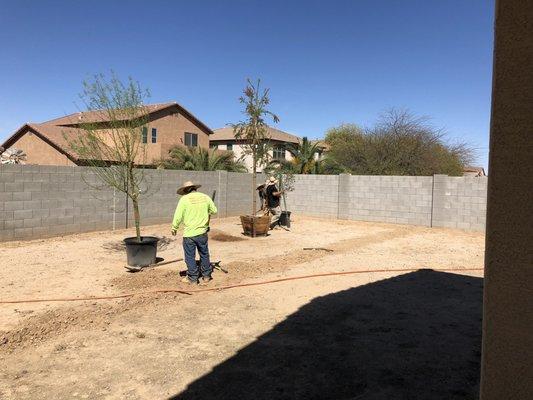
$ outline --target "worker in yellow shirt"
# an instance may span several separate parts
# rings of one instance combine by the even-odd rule
[[[180,225],[184,224],[183,239],[184,258],[188,269],[187,276],[181,282],[193,284],[207,284],[211,279],[212,270],[210,262],[208,244],[208,235],[210,215],[217,213],[217,209],[212,199],[208,196],[196,190],[201,186],[187,180],[177,191],[177,194],[182,196],[179,201],[173,219],[171,231],[172,235],[175,236]],[[200,271],[196,263],[196,251],[197,249],[200,257]],[[199,282],[200,272],[201,270],[201,282]]]

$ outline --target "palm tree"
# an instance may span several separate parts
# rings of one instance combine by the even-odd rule
[[[293,159],[289,162],[293,164],[295,172],[299,174],[310,174],[314,172],[314,167],[316,162],[315,158],[315,154],[319,153],[318,142],[313,144],[313,143],[309,141],[307,137],[303,137],[302,141],[298,145],[294,147],[289,147],[288,150],[292,155]]]
[[[201,171],[208,171],[223,170],[233,172],[246,172],[246,168],[241,161],[235,161],[233,152],[229,151],[223,151],[212,149],[207,150],[203,148],[176,146],[169,151],[169,158],[158,162],[159,167],[167,169],[175,169]]]

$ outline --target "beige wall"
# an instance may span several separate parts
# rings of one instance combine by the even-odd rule
[[[71,166],[75,164],[67,158],[67,157],[45,142],[36,135],[30,132],[28,132],[16,141],[11,147],[23,150],[27,155],[27,164],[48,165],[52,165]]]
[[[142,146],[146,146],[146,162],[149,163],[168,157],[169,150],[176,145],[184,145],[184,140],[185,133],[196,133],[198,136],[198,147],[209,148],[209,135],[207,134],[186,117],[180,113],[170,113],[166,110],[153,114],[151,120],[148,124],[148,143]],[[151,143],[151,138],[152,128],[157,128],[157,139],[156,143]],[[105,135],[106,131],[104,128],[101,133]],[[136,162],[142,163],[142,159]]]
[[[233,151],[235,155],[235,159],[239,159],[242,157],[243,162],[249,172],[253,171],[252,170],[252,157],[249,155],[245,155],[244,151],[241,145],[233,144]],[[222,150],[227,150],[227,143],[221,143],[217,145],[217,149]],[[285,155],[286,160],[292,160],[292,154],[286,150]],[[263,166],[257,166],[257,172],[263,172]],[[270,151],[269,154],[272,158],[272,151]]]
[[[151,120],[148,125],[148,142],[146,145],[146,162],[151,163],[157,160],[168,157],[169,150],[176,145],[184,145],[184,136],[186,132],[191,133],[196,133],[198,136],[198,147],[209,148],[209,135],[181,113],[171,113],[168,109],[163,111],[152,114]],[[54,148],[32,133],[26,133],[11,146],[13,147],[24,150],[28,156],[28,164],[51,165],[75,165],[68,158]],[[151,143],[151,128],[157,128],[157,143]],[[103,129],[99,131],[105,137],[107,130]],[[139,163],[144,162],[140,158]],[[112,140],[106,141],[111,144]]]
[[[152,157],[159,158],[163,158],[167,157],[169,149],[177,145],[184,145],[184,136],[186,132],[198,134],[198,147],[209,148],[209,135],[207,134],[195,124],[181,113],[170,114],[163,112],[153,114],[153,120],[149,123],[148,136],[148,154]],[[157,128],[157,144],[150,143],[151,135],[151,128]],[[157,150],[150,150],[152,146]]]
[[[498,0],[496,6],[496,20],[489,167],[485,275],[481,400],[524,400],[533,399],[533,0]]]

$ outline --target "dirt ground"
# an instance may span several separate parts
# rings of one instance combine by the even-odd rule
[[[215,272],[212,287],[328,272],[371,271],[358,274],[319,277],[188,295],[176,293],[138,295],[123,299],[94,301],[0,304],[0,399],[209,399],[475,399],[480,356],[482,271],[471,271],[483,268],[484,236],[479,233],[398,225],[329,220],[296,216],[291,231],[276,230],[268,237],[252,239],[242,236],[238,218],[214,219],[210,236],[211,257],[230,273]],[[179,271],[185,270],[180,239],[170,238],[167,225],[146,227],[144,233],[169,239],[158,254],[165,264],[137,273],[127,273],[120,241],[129,231],[91,233],[43,240],[0,244],[0,301],[43,298],[71,298],[112,295],[166,288],[191,289],[179,281]],[[375,272],[403,268],[406,272]]]

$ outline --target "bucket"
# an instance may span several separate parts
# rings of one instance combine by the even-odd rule
[[[159,238],[155,237],[147,236],[145,237],[141,237],[141,241],[139,242],[136,237],[125,238],[124,242],[126,246],[127,262],[128,266],[145,267],[156,263],[157,245]]]
[[[285,226],[288,228],[290,228],[290,220],[291,212],[289,211],[282,211],[280,216],[279,223],[280,225]]]

